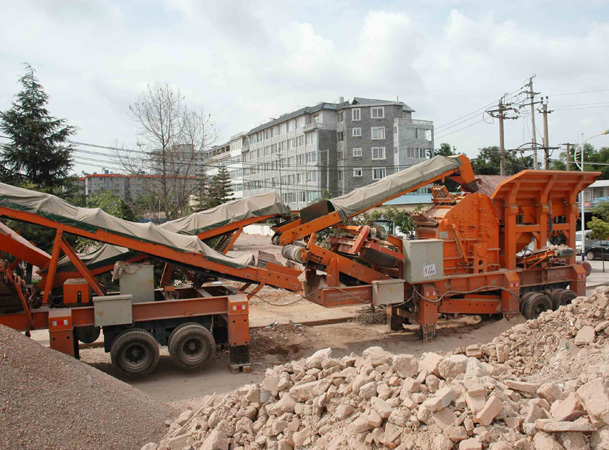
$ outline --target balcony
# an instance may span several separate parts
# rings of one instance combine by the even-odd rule
[[[337,128],[336,127],[336,126],[332,124],[325,124],[321,122],[311,122],[313,123],[306,124],[302,129],[304,133],[310,132],[319,129],[325,129],[329,130]]]
[[[402,118],[398,118],[394,119],[394,125],[414,125],[428,127],[433,128],[433,121],[423,120],[412,119]]]

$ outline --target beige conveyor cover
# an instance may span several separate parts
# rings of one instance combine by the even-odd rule
[[[358,214],[368,209],[409,191],[414,187],[431,179],[449,170],[455,169],[461,166],[461,161],[457,158],[437,156],[429,160],[393,174],[367,186],[358,188],[342,196],[329,200],[341,219],[347,218]]]
[[[195,213],[185,217],[166,222],[158,226],[163,229],[177,233],[189,235],[195,235],[208,230],[218,228],[239,221],[251,218],[272,215],[285,215],[291,212],[276,191],[265,193],[233,200],[219,206]],[[114,264],[118,261],[124,261],[134,256],[138,253],[122,247],[109,244],[105,244],[95,251],[87,254],[79,254],[80,258],[90,270]],[[60,260],[57,270],[59,272],[72,271],[76,270],[69,258],[65,257]]]
[[[253,255],[246,255],[239,257],[229,257],[210,248],[196,237],[172,232],[153,224],[136,223],[117,218],[98,208],[82,208],[74,206],[55,196],[0,183],[0,207],[35,214],[50,220],[90,232],[95,232],[103,230],[132,239],[168,247],[180,252],[201,254],[211,261],[232,267],[244,268],[255,263]]]

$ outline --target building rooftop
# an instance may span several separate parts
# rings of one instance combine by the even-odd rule
[[[598,180],[596,181],[590,185],[589,184],[589,188],[590,188],[609,187],[609,180]]]
[[[369,106],[374,105],[384,105],[393,104],[402,106],[404,111],[409,112],[414,112],[414,109],[402,102],[397,101],[374,99],[359,97],[354,97],[351,102],[331,103],[325,102],[321,102],[313,106],[300,108],[292,112],[284,114],[276,118],[262,124],[250,130],[245,134],[249,135],[304,114],[311,114],[323,109],[336,111],[348,107],[355,105]]]

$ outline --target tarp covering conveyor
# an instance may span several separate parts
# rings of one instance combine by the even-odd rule
[[[270,192],[234,200],[207,210],[197,212],[185,217],[163,223],[158,228],[181,234],[195,236],[200,233],[251,218],[273,215],[288,215],[290,211],[276,191]],[[104,244],[96,251],[86,254],[79,254],[80,258],[90,270],[111,265],[118,261],[124,261],[134,256],[138,253],[119,246]],[[60,260],[57,268],[58,272],[76,270],[69,258],[65,257]]]
[[[245,268],[255,263],[254,255],[246,255],[238,257],[230,257],[212,249],[195,236],[180,234],[150,223],[146,224],[132,222],[114,217],[98,208],[84,208],[76,207],[53,195],[29,190],[0,183],[0,207],[12,210],[35,214],[55,222],[94,233],[100,230],[105,231],[143,242],[160,245],[173,249],[179,252],[200,254],[210,261],[235,268]],[[217,213],[216,219],[222,220],[221,213]]]
[[[453,158],[441,156],[437,156],[429,160],[406,169],[387,176],[376,182],[366,186],[358,188],[342,196],[329,200],[341,219],[347,218],[356,215],[389,199],[409,191],[414,187],[446,172],[461,167],[461,161],[457,158]]]

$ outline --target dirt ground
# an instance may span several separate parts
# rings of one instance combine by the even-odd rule
[[[332,347],[336,357],[353,352],[360,353],[369,346],[378,345],[389,351],[409,353],[417,356],[427,351],[451,351],[458,347],[488,342],[505,330],[526,320],[520,316],[509,320],[482,320],[477,316],[465,316],[440,322],[435,342],[423,343],[418,340],[417,327],[411,326],[399,332],[389,332],[385,324],[365,324],[353,319],[361,313],[362,306],[353,306],[328,310],[305,300],[294,294],[265,286],[251,301],[250,317],[251,331],[251,352],[252,372],[233,374],[228,369],[228,351],[218,351],[203,368],[192,372],[184,372],[176,368],[170,359],[166,348],[162,348],[160,363],[153,374],[147,378],[125,381],[158,399],[182,407],[188,404],[198,405],[201,397],[211,393],[224,394],[242,385],[262,381],[265,368],[309,355],[322,348]],[[285,263],[279,248],[271,244],[270,237],[244,234],[240,237],[231,253],[237,255],[262,251],[273,254],[279,262]],[[111,365],[109,356],[98,345],[81,349],[81,361],[119,378]],[[352,321],[325,325],[299,326],[298,323],[315,323],[322,319],[343,320],[350,317]],[[605,273],[597,273],[598,283],[606,282]]]
[[[521,316],[510,320],[482,321],[476,316],[468,316],[441,322],[435,342],[425,344],[419,341],[415,326],[400,332],[388,332],[386,325],[365,325],[355,322],[313,326],[279,325],[251,330],[251,349],[252,373],[232,374],[228,369],[228,355],[227,351],[219,352],[201,369],[191,372],[183,372],[173,365],[165,347],[161,351],[161,360],[155,372],[148,378],[125,381],[158,399],[182,407],[188,404],[197,405],[201,397],[213,393],[221,394],[229,392],[244,384],[259,382],[264,378],[264,370],[268,367],[312,354],[319,349],[331,346],[336,357],[354,352],[360,353],[369,346],[378,345],[391,352],[403,352],[419,355],[427,351],[446,351],[476,343],[486,343],[508,328],[525,320]],[[81,348],[81,360],[107,373],[120,378],[111,365],[109,354],[103,352],[103,348]]]

